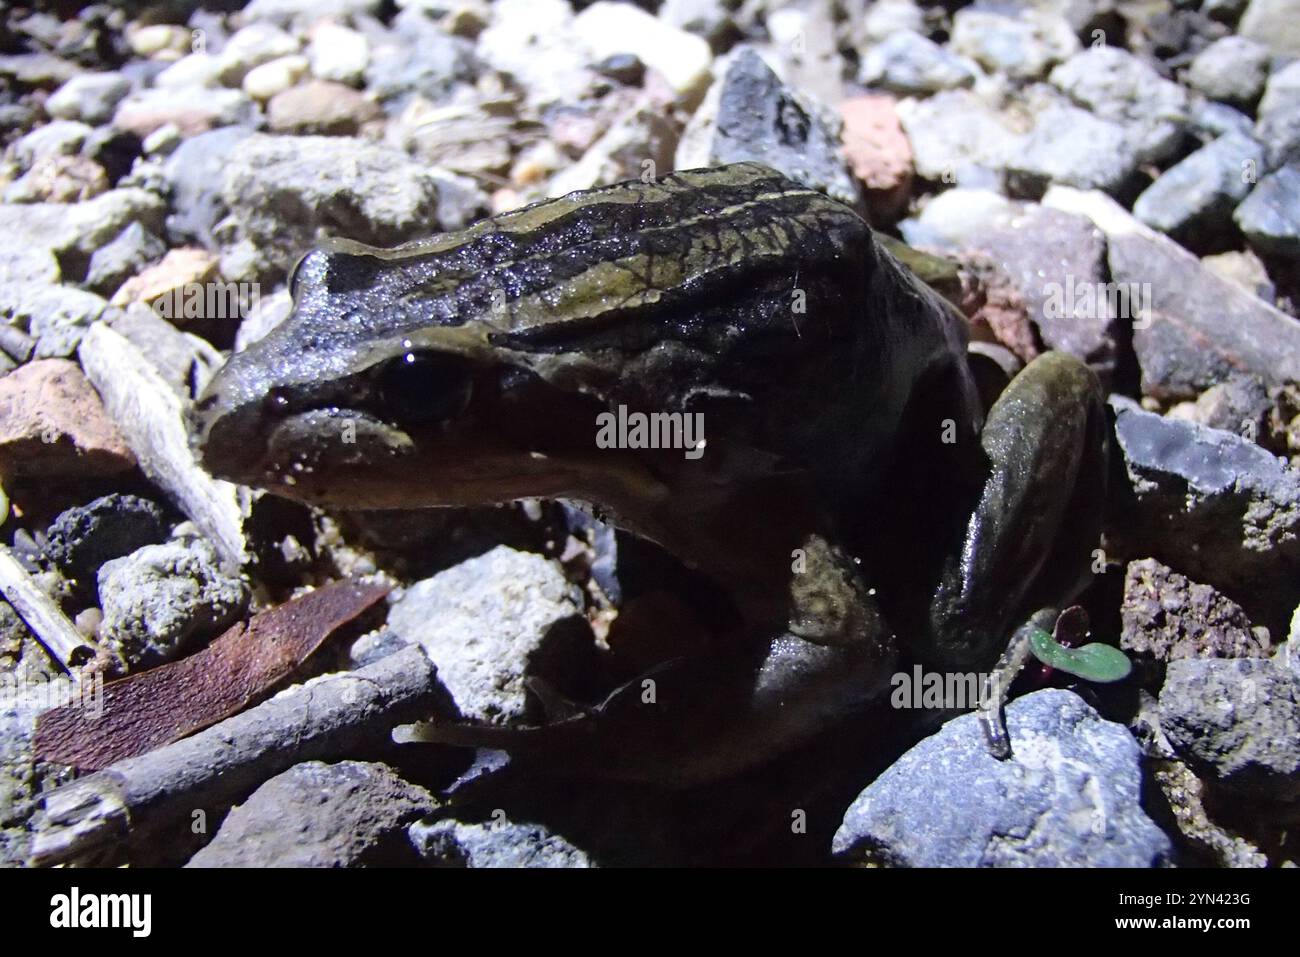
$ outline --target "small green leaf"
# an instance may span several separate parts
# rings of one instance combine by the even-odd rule
[[[1086,680],[1102,683],[1118,681],[1128,676],[1131,670],[1131,662],[1123,652],[1113,646],[1097,643],[1093,643],[1077,648],[1068,648],[1058,643],[1045,631],[1034,628],[1030,638],[1031,652],[1043,663]]]

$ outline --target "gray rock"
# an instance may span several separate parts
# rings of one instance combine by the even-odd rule
[[[1013,192],[1031,197],[1039,195],[1052,183],[1116,193],[1128,184],[1138,165],[1138,157],[1133,143],[1122,126],[1097,117],[1087,111],[1067,106],[1053,106],[1038,114],[1033,128],[1026,137],[1019,152],[1013,155],[1007,164],[1008,182]]]
[[[896,32],[909,31],[920,33],[926,29],[924,11],[912,0],[883,0],[866,6],[859,17],[857,10],[846,25],[852,45],[859,49],[866,44],[883,42]]]
[[[0,284],[10,283],[44,285],[59,282],[60,270],[57,260],[49,249],[29,246],[19,238],[0,235]]]
[[[1128,26],[1124,31],[1125,44],[1134,54],[1153,64],[1158,64],[1162,70],[1176,71],[1188,66],[1195,55],[1215,40],[1231,34],[1231,30],[1195,8],[1195,2],[1180,2],[1173,4],[1153,4],[1143,8],[1124,7],[1123,14]]]
[[[51,703],[40,691],[20,690],[13,686],[2,686],[0,690],[0,866],[14,867],[21,866],[30,849],[32,830],[28,822],[40,807],[42,786],[50,766],[35,760],[34,747],[37,717]]]
[[[349,650],[348,660],[349,668],[353,670],[368,666],[406,647],[407,643],[386,627],[374,632],[369,632],[355,641]]]
[[[478,71],[473,44],[463,38],[449,35],[418,9],[411,8],[400,13],[393,21],[393,31],[373,40],[373,50],[366,72],[366,90],[381,100],[400,100],[415,93],[437,102],[445,100],[458,84],[471,82]]]
[[[241,11],[245,21],[265,20],[283,27],[301,31],[322,20],[343,22],[357,15],[378,17],[384,5],[383,0],[253,0]]]
[[[79,155],[49,157],[38,160],[25,174],[3,188],[3,203],[74,202],[81,201],[103,193],[109,187],[105,171],[90,159]]]
[[[144,155],[153,158],[164,158],[172,154],[183,141],[178,128],[170,124],[159,128],[141,141],[141,148]]]
[[[583,7],[571,22],[578,49],[588,51],[589,62],[596,63],[615,53],[631,52],[664,79],[676,100],[689,107],[699,102],[709,85],[712,51],[703,39],[671,27],[638,6],[609,0],[601,0]],[[774,42],[789,48],[796,34],[802,46],[797,56],[791,58],[791,74],[799,79],[798,85],[813,84],[809,93],[826,95],[826,86],[838,89],[837,82],[843,71],[833,37],[829,4],[822,0],[809,4],[785,6],[768,11],[766,27]],[[824,65],[824,75],[804,68]]]
[[[1120,316],[1134,318],[1134,346],[1141,368],[1143,393],[1167,400],[1189,399],[1236,374],[1254,374],[1271,388],[1300,378],[1300,323],[1205,266],[1198,259],[1169,238],[1152,231],[1104,194],[1054,188],[1044,198],[1045,205],[1089,216],[1108,236],[1108,263],[1117,303],[1128,306]]]
[[[109,304],[100,296],[68,286],[20,283],[0,284],[0,312],[10,323],[24,328],[36,341],[35,358],[69,357],[74,354],[90,325],[104,315]]]
[[[1124,597],[1121,609],[1122,629],[1119,646],[1126,651],[1163,663],[1189,658],[1226,658],[1267,657],[1268,638],[1256,632],[1242,608],[1210,586],[1192,581],[1152,558],[1129,562],[1126,572]]]
[[[645,162],[653,163],[656,169],[667,169],[674,165],[674,151],[678,145],[677,130],[657,109],[641,106],[632,109],[617,120],[578,160],[553,176],[547,187],[547,194],[554,197],[573,191],[631,179],[639,176]]]
[[[191,538],[142,547],[129,555],[105,563],[98,572],[98,591],[103,617],[100,636],[134,668],[153,664],[179,656],[194,641],[211,638],[243,616],[249,600],[248,587],[241,579],[227,575],[220,568],[216,550],[205,539]]]
[[[144,89],[132,93],[120,103],[114,117],[114,125],[143,139],[165,125],[174,124],[186,138],[219,127],[238,125],[251,126],[257,119],[257,105],[240,89],[212,89],[200,86],[177,88]]]
[[[11,79],[19,85],[27,87],[54,88],[81,72],[75,64],[49,53],[38,52],[28,54],[0,55],[0,77]]]
[[[1289,163],[1300,163],[1300,59],[1272,73],[1258,107],[1256,129],[1257,136],[1268,147],[1270,169]]]
[[[1251,136],[1255,131],[1255,124],[1251,117],[1227,104],[1200,98],[1191,104],[1188,116],[1188,131],[1201,140],[1209,141],[1229,133],[1234,133]]]
[[[410,838],[427,865],[445,867],[490,868],[587,868],[595,865],[586,854],[563,838],[538,825],[503,821],[491,824],[478,824],[444,819],[431,822],[418,822],[410,827]]]
[[[782,52],[781,79],[791,88],[818,103],[838,104],[846,97],[842,78],[849,74],[847,63],[841,54],[836,22],[839,6],[831,0],[814,0],[808,3],[784,5],[767,13],[765,20],[767,32],[775,49]],[[673,58],[684,60],[691,55],[690,50],[685,49]],[[711,51],[702,51],[710,54],[704,64],[706,72],[712,60]],[[584,17],[580,14],[576,22],[580,26]]]
[[[0,129],[5,129],[11,131],[11,135],[16,135],[31,128],[38,120],[38,109],[33,105],[22,103],[2,103],[0,107]]]
[[[89,585],[93,590],[98,570],[106,562],[123,557],[145,546],[165,542],[168,536],[168,526],[163,509],[155,502],[133,495],[114,493],[61,512],[47,530],[46,555],[60,570],[66,578]]]
[[[52,285],[44,288],[25,303],[28,333],[36,340],[35,358],[65,358],[73,355],[92,324],[105,315],[109,308],[105,299],[92,293],[61,285]]]
[[[1176,406],[1169,414],[1215,429],[1220,429],[1238,433],[1248,438],[1265,434],[1273,403],[1263,382],[1254,375],[1234,375],[1225,382],[1207,389],[1194,403]]]
[[[1300,476],[1268,452],[1236,434],[1146,412],[1128,399],[1112,397],[1117,447],[1127,478],[1132,503],[1123,511],[1122,530],[1130,553],[1151,555],[1199,581],[1210,583],[1239,602],[1253,619],[1279,632],[1300,599]]]
[[[1074,30],[1064,18],[1050,10],[1018,9],[1010,12],[972,7],[967,7],[956,12],[953,18],[952,43],[954,50],[974,60],[991,72],[1006,74],[1016,79],[1027,80],[1041,78],[1052,65],[1062,62],[1078,51],[1079,43]]]
[[[258,134],[242,142],[226,166],[221,194],[242,236],[257,245],[266,258],[267,270],[286,269],[323,233],[341,235],[373,245],[390,246],[431,233],[437,228],[438,183],[425,166],[398,150],[339,137],[289,137]]]
[[[93,253],[84,283],[91,289],[106,296],[112,294],[124,281],[137,273],[146,266],[159,260],[167,251],[166,244],[137,221],[129,225],[110,242]]]
[[[1234,215],[1235,221],[1254,249],[1266,254],[1300,261],[1300,163],[1285,167],[1263,178],[1258,185],[1238,207]]]
[[[959,186],[939,193],[929,199],[916,217],[904,220],[898,225],[905,241],[914,246],[951,247],[955,249],[981,248],[986,233],[1011,221],[1025,205],[1008,199],[1001,194],[988,189],[976,189]]]
[[[1116,47],[1088,47],[1053,70],[1049,80],[1076,103],[1092,111],[1097,117],[1120,125],[1125,129],[1140,162],[1158,162],[1170,159],[1179,152],[1187,122],[1189,103],[1185,90],[1177,84],[1164,79],[1146,62]]]
[[[13,146],[13,156],[24,172],[41,159],[58,155],[77,155],[93,131],[92,127],[82,122],[71,120],[55,120],[41,126],[19,139]]]
[[[1213,99],[1247,109],[1253,107],[1263,91],[1268,74],[1271,55],[1267,48],[1244,37],[1228,36],[1217,40],[1200,52],[1193,60],[1184,80],[1191,86]]]
[[[916,32],[903,29],[863,53],[857,79],[860,84],[906,95],[925,95],[948,89],[972,86],[976,77],[967,61]]]
[[[845,860],[875,859],[912,867],[1035,866],[1148,867],[1164,865],[1172,853],[1170,840],[1142,811],[1140,754],[1137,743],[1123,726],[1106,720],[1073,692],[1052,689],[1036,692],[1011,702],[1006,714],[1013,752],[1011,760],[1000,761],[991,755],[974,713],[959,717],[906,753],[858,796],[846,813],[832,844],[833,853]]]
[[[312,761],[299,764],[263,783],[243,804],[232,809],[211,842],[192,857],[185,867],[341,867],[390,866],[415,863],[406,830],[412,821],[436,808],[438,801],[426,790],[404,780],[385,764],[344,761],[334,764]]]
[[[1166,171],[1139,196],[1133,207],[1133,214],[1146,224],[1168,234],[1187,247],[1213,245],[1231,230],[1233,210],[1249,192],[1265,159],[1263,147],[1253,138],[1239,134],[1228,134],[1203,147]]]
[[[1274,53],[1282,55],[1300,56],[1300,5],[1294,0],[1250,0],[1237,28],[1240,35],[1268,46]]]
[[[926,179],[967,186],[980,170],[1001,171],[1020,150],[1023,137],[1013,132],[998,113],[973,92],[962,90],[944,91],[920,102],[899,103],[899,117],[912,145],[916,172]]]
[[[640,86],[644,80],[646,67],[640,59],[631,53],[618,53],[605,58],[595,65],[595,69],[601,76],[609,78],[625,86]]]
[[[500,546],[412,586],[391,606],[387,626],[405,642],[421,644],[437,666],[440,680],[451,694],[461,715],[500,724],[516,723],[528,717],[529,704],[525,679],[538,673],[539,665],[564,657],[557,645],[578,636],[583,603],[579,588],[566,580],[560,566],[538,555]],[[580,649],[575,649],[574,666],[581,662]]]
[[[520,88],[525,91],[529,103],[541,110],[556,104],[570,105],[582,102],[590,93],[594,77],[591,71],[574,63],[573,51],[578,45],[573,26],[573,10],[565,0],[497,0],[491,7],[492,23],[477,37],[476,54],[494,69],[512,76]]]
[[[1085,217],[1031,204],[974,235],[963,245],[990,256],[1010,277],[1023,298],[1031,321],[1037,326],[1045,346],[1076,356],[1094,368],[1106,383],[1114,371],[1117,348],[1115,319],[1107,297],[1079,295],[1084,286],[1101,287],[1107,278],[1105,236]]]
[[[459,229],[471,224],[490,206],[490,198],[473,178],[433,167],[429,172],[436,182],[438,190],[438,223],[445,229]]]
[[[92,125],[99,125],[111,119],[118,102],[130,92],[130,82],[122,74],[115,72],[81,74],[72,78],[46,100],[45,109],[50,116],[67,120],[80,120]]]
[[[1294,800],[1300,793],[1300,682],[1283,661],[1257,659],[1190,659],[1170,663],[1159,697],[1160,727],[1174,748],[1200,772],[1211,774],[1218,783],[1234,791],[1280,801]]]
[[[138,221],[153,231],[160,231],[165,205],[156,194],[135,188],[116,189],[79,203],[0,204],[0,237],[13,246],[49,252],[58,262],[65,279],[80,279],[94,251],[114,239],[131,221]],[[28,264],[35,266],[35,260],[28,260]]]
[[[195,242],[210,245],[214,244],[213,229],[227,211],[221,196],[222,172],[240,144],[254,132],[246,127],[233,126],[210,131],[184,140],[170,156],[163,168],[164,177],[170,189],[172,214],[167,219],[168,234],[176,243]]]
[[[859,201],[859,189],[840,154],[838,120],[782,82],[755,51],[745,48],[734,57],[720,83],[714,115],[710,100],[703,105],[685,135],[677,157],[679,167],[729,164],[744,161],[759,161],[783,172],[792,179],[852,205]]]
[[[658,10],[658,17],[666,23],[704,38],[715,52],[723,50],[740,35],[740,31],[732,16],[728,3],[723,0],[665,0]]]
[[[274,94],[267,104],[267,125],[272,132],[287,133],[356,136],[365,124],[383,119],[383,111],[376,103],[350,87],[332,81],[310,80]]]

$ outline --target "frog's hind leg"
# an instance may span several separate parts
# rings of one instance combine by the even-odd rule
[[[947,564],[931,604],[928,656],[950,668],[986,669],[1001,648],[1010,629],[1035,611],[1067,601],[1086,583],[1091,557],[1100,540],[1107,476],[1107,431],[1100,385],[1089,367],[1065,353],[1048,352],[1029,364],[1011,383],[991,408],[980,440],[991,469],[979,501],[969,521],[960,557]],[[1018,670],[1027,655],[1027,631],[1021,627],[999,665],[1003,672],[991,680],[1000,703],[1012,670]]]

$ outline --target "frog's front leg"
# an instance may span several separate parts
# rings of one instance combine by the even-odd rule
[[[940,666],[960,670],[988,669],[1016,624],[1052,617],[1051,613],[1030,614],[1061,605],[1085,584],[1092,551],[1099,543],[1107,475],[1107,436],[1102,395],[1097,378],[1086,365],[1065,353],[1048,352],[1028,365],[1011,383],[991,408],[980,440],[991,469],[966,531],[960,555],[947,562],[931,602],[929,628],[917,653]],[[1011,678],[1027,658],[1027,630],[1020,628],[987,686],[993,693],[983,709],[993,750],[1003,756],[1010,754],[999,711]]]

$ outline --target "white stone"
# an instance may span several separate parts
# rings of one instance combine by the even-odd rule
[[[299,41],[287,32],[269,23],[255,22],[243,28],[233,35],[219,53],[222,82],[228,85],[238,85],[249,71],[261,64],[299,52]]]
[[[863,19],[863,35],[868,41],[881,42],[896,32],[908,30],[920,33],[924,32],[924,15],[920,8],[910,0],[884,0],[872,4]]]
[[[218,57],[206,52],[195,52],[181,58],[169,66],[154,78],[153,85],[158,88],[210,87],[218,85],[221,63]]]
[[[313,30],[308,52],[312,73],[316,78],[347,84],[358,84],[362,79],[370,58],[369,42],[364,35],[352,29],[327,22],[319,25]]]
[[[244,92],[252,98],[264,101],[293,86],[308,72],[308,62],[305,56],[295,54],[267,62],[252,69],[245,75],[242,85]]]
[[[629,4],[600,0],[575,16],[573,26],[578,37],[592,52],[593,63],[619,53],[630,53],[661,74],[680,97],[693,105],[702,97],[710,81],[711,50],[706,40],[659,21],[650,14]]]
[[[46,112],[53,117],[72,120],[82,120],[93,125],[109,120],[117,103],[130,91],[130,82],[118,72],[100,73],[84,73],[70,79],[48,98],[45,104]]]

